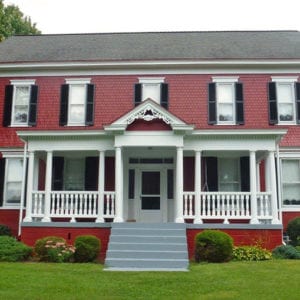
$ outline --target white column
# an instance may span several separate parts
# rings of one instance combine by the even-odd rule
[[[260,186],[261,188],[260,183],[260,163],[258,162],[256,166],[256,177],[257,191],[260,192]]]
[[[269,157],[268,155],[265,159],[265,184],[266,192],[271,192],[271,179],[269,175],[270,171],[270,162]]]
[[[34,152],[30,151],[29,152],[28,173],[27,176],[27,185],[26,204],[26,215],[24,219],[24,222],[31,222],[32,220],[32,215],[31,217],[32,211],[32,191],[33,185],[34,157]]]
[[[176,164],[176,189],[175,218],[175,222],[178,223],[184,223],[183,214],[183,148],[181,147],[177,147]]]
[[[115,191],[116,195],[115,202],[115,210],[116,210],[114,222],[124,222],[123,213],[123,169],[122,152],[122,148],[120,147],[116,147],[115,154]]]
[[[203,223],[200,215],[200,211],[201,207],[200,203],[201,199],[201,151],[196,151],[195,154],[195,218],[194,223],[197,224],[201,224]]]
[[[271,199],[272,213],[272,224],[280,224],[280,222],[278,216],[278,211],[277,192],[277,186],[276,175],[275,158],[274,153],[273,151],[269,151],[267,159],[269,168],[268,169],[268,175],[270,182]]]
[[[104,194],[105,174],[105,152],[103,151],[99,151],[99,162],[98,181],[98,216],[96,220],[96,223],[100,223],[104,222],[103,214],[104,214]]]
[[[255,151],[250,151],[250,182],[251,202],[251,224],[258,224],[259,222],[257,216],[257,198],[256,171],[256,155]]]
[[[53,152],[51,151],[47,151],[46,169],[45,188],[45,202],[44,213],[44,217],[42,220],[42,222],[51,222],[50,214],[51,198],[51,192],[52,174],[53,154]]]

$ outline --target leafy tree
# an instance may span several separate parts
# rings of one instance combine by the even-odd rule
[[[0,0],[0,42],[6,38],[13,35],[20,34],[28,35],[33,34],[37,34],[42,33],[36,28],[36,24],[31,22],[31,18],[24,15],[17,6],[11,5],[5,6],[2,0]]]

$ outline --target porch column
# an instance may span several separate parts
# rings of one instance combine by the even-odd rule
[[[269,151],[268,154],[267,160],[268,172],[269,181],[268,182],[269,186],[267,187],[267,191],[271,191],[271,197],[272,217],[272,224],[280,224],[280,222],[278,216],[278,209],[277,190],[276,172],[275,161],[275,156],[273,151]]]
[[[251,203],[251,219],[250,223],[253,224],[258,224],[259,222],[257,216],[257,191],[256,172],[256,152],[254,151],[250,151],[250,183]]]
[[[115,215],[114,222],[124,222],[123,215],[123,169],[122,152],[122,148],[120,147],[116,147],[115,152],[115,194],[116,192],[115,201]]]
[[[200,201],[201,203],[201,151],[196,151],[195,154],[195,218],[194,223],[196,224],[200,224],[204,223],[202,221],[200,212],[201,206]]]
[[[32,191],[33,185],[34,157],[34,153],[33,151],[29,151],[28,155],[29,159],[28,164],[27,184],[26,203],[26,215],[23,221],[26,222],[31,222],[32,220]]]
[[[47,151],[46,171],[45,186],[45,199],[44,206],[44,217],[42,220],[42,222],[51,222],[50,214],[51,198],[51,190],[52,174],[53,154],[53,152],[51,151]]]
[[[98,216],[96,220],[96,223],[100,223],[104,222],[103,213],[104,215],[104,194],[105,174],[105,151],[99,151],[99,161],[98,180]]]
[[[177,147],[176,164],[176,193],[175,214],[175,222],[178,223],[184,223],[183,214],[183,147]]]

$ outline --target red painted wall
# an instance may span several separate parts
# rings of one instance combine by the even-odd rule
[[[278,229],[274,230],[268,230],[240,229],[222,229],[222,231],[228,234],[233,238],[235,246],[250,245],[255,245],[258,243],[263,247],[269,250],[273,249],[277,246],[282,244],[282,231]],[[187,229],[187,241],[188,245],[189,259],[193,259],[194,255],[194,242],[196,234],[197,234],[203,231],[203,229]]]
[[[169,85],[169,111],[189,124],[194,124],[197,129],[220,129],[220,127],[207,124],[207,104],[208,90],[207,86],[211,79],[216,74],[188,75],[172,75],[160,74]],[[84,127],[79,127],[80,130],[101,129],[129,111],[134,108],[133,100],[134,92],[134,85],[143,74],[136,75],[116,76],[111,75],[95,76],[85,76],[93,78],[91,82],[95,84],[95,122],[94,126]],[[233,126],[222,126],[221,129],[232,128],[262,129],[275,128],[288,128],[288,134],[282,139],[281,146],[295,146],[299,145],[300,126],[273,126],[268,124],[268,105],[267,84],[271,79],[272,74],[240,74],[239,79],[244,85],[244,99],[245,125]],[[39,87],[38,112],[37,126],[32,128],[21,128],[21,130],[62,130],[78,129],[78,127],[59,127],[59,120],[60,98],[60,86],[65,82],[65,78],[71,76],[45,77],[32,76]],[[6,128],[0,127],[0,147],[20,147],[24,144],[17,137],[15,133],[19,128]],[[4,95],[5,85],[9,84],[11,79],[22,79],[20,78],[0,78],[0,99],[4,100]],[[3,115],[3,105],[0,105],[0,118],[2,121]]]
[[[99,257],[100,261],[104,261],[106,253],[109,240],[110,232],[110,228],[73,228],[51,227],[22,227],[21,241],[30,246],[34,246],[35,242],[39,239],[48,236],[58,236],[63,238],[70,244],[74,244],[75,238],[80,235],[93,235],[101,240],[101,249]]]
[[[300,211],[296,212],[283,212],[282,215],[282,219],[284,230],[285,231],[287,227],[288,223],[288,222],[297,217],[300,217]]]
[[[11,229],[12,233],[16,238],[18,234],[19,213],[19,210],[17,209],[0,209],[0,224],[3,224],[7,226]]]

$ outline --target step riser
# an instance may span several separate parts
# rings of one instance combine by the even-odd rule
[[[117,235],[111,235],[110,238],[110,242],[118,242],[123,243],[121,242],[132,243],[171,243],[169,244],[176,243],[184,243],[186,242],[186,238],[181,236],[174,237],[162,236],[157,237],[153,236],[125,236],[121,235],[115,236]]]
[[[109,249],[114,250],[126,250],[147,251],[153,251],[157,250],[164,251],[187,251],[187,247],[185,243],[177,244],[155,244],[151,243],[149,244],[135,243],[137,244],[131,243],[122,243],[124,244],[118,243],[110,243],[109,245]]]
[[[132,228],[123,229],[119,228],[114,228],[113,231],[113,235],[131,235],[136,236],[134,235],[151,236],[181,236],[185,234],[185,229],[173,229],[175,230],[169,229],[150,229],[140,228],[136,229]]]
[[[136,258],[137,259],[188,259],[186,252],[159,252],[161,251],[155,252],[144,252],[130,251],[132,252],[124,251],[108,251],[106,255],[107,259],[119,258],[128,259],[132,258],[132,259]]]
[[[121,228],[121,229],[130,228],[134,228],[141,229],[139,228],[154,229],[186,229],[186,224],[174,223],[112,223],[112,229]]]

